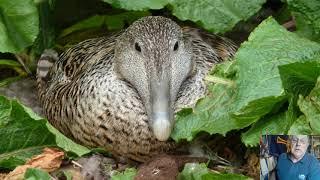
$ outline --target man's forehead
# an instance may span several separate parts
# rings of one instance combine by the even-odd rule
[[[302,140],[308,140],[308,136],[306,135],[292,135],[291,138],[293,140],[299,140],[297,139]]]

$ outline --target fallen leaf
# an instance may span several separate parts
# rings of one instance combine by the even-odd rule
[[[260,168],[260,164],[259,159],[256,153],[253,152],[248,155],[246,166],[245,164],[244,168],[247,173],[246,174],[251,177],[255,177],[255,179],[259,177]]]
[[[5,178],[7,175],[6,173],[0,173],[0,180]]]
[[[5,180],[14,180],[23,179],[24,174],[28,168],[38,168],[48,172],[51,172],[55,170],[61,166],[62,160],[64,156],[64,152],[58,149],[54,148],[44,148],[43,153],[39,155],[35,156],[26,162],[25,165],[18,166],[5,177]]]

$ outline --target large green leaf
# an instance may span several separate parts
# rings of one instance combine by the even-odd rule
[[[33,45],[33,50],[36,54],[37,55],[41,55],[41,54],[45,49],[49,49],[53,47],[55,43],[55,35],[54,18],[53,20],[54,12],[50,5],[50,1],[48,0],[44,0],[46,1],[41,1],[38,3],[38,7],[40,19],[39,26],[40,26],[40,30],[38,35]]]
[[[302,13],[296,12],[292,12],[292,13],[295,18],[296,25],[296,29],[295,33],[296,33],[301,36],[317,42],[320,42],[320,34],[316,32],[313,26],[305,18]]]
[[[151,9],[160,9],[164,7],[170,0],[141,0],[137,1],[125,0],[103,0],[103,1],[108,3],[117,8],[122,8],[122,9],[139,11]]]
[[[150,15],[150,13],[146,11],[144,11],[140,12],[140,11],[136,12],[132,11],[133,12],[126,12],[118,14],[110,15],[96,15],[83,20],[79,22],[64,30],[63,31],[60,35],[60,37],[62,37],[70,34],[76,31],[89,29],[92,28],[99,28],[104,27],[111,31],[114,30],[119,30],[124,28],[125,23],[131,24],[134,20],[138,19],[144,16]]]
[[[290,112],[284,112],[273,115],[272,117],[267,117],[263,118],[257,122],[246,132],[242,134],[242,140],[245,144],[247,146],[254,146],[258,145],[259,141],[259,136],[260,138],[261,133],[276,134],[285,134],[287,131],[287,127],[290,122],[294,122],[295,120],[291,115],[290,117]]]
[[[243,43],[235,56],[238,67],[238,77],[236,81],[238,89],[235,102],[238,109],[233,116],[244,124],[249,124],[255,121],[272,110],[277,103],[283,100],[285,93],[280,76],[278,68],[279,66],[297,62],[304,62],[313,60],[313,58],[318,57],[320,53],[320,45],[311,41],[300,37],[293,33],[289,32],[281,26],[272,18],[269,18],[262,22],[250,35],[248,41]]]
[[[315,134],[312,131],[311,126],[310,128],[310,123],[307,121],[305,116],[303,115],[299,117],[293,124],[290,128],[287,134],[292,135],[308,135]]]
[[[0,0],[0,52],[18,52],[29,46],[33,43],[36,38],[39,31],[39,21],[38,12],[35,4],[33,0]]]
[[[201,0],[197,1],[183,0],[173,0],[169,3],[172,7],[172,13],[177,17],[182,20],[190,20],[194,22],[197,22],[201,25],[206,29],[213,32],[218,33],[222,33],[231,30],[238,22],[242,20],[246,20],[258,11],[265,2],[265,0]]]
[[[311,80],[307,78],[308,81],[312,81],[317,67],[312,67],[316,62],[310,62],[318,57],[320,53],[320,45],[308,40],[288,31],[278,24],[273,18],[269,18],[260,24],[251,34],[248,41],[243,43],[235,56],[235,60],[230,66],[230,62],[220,65],[215,68],[211,79],[218,79],[214,85],[209,84],[209,91],[207,96],[199,101],[193,109],[187,113],[178,113],[176,117],[177,121],[171,137],[175,140],[186,139],[190,141],[198,132],[203,131],[207,132],[211,134],[218,133],[225,135],[229,131],[235,129],[240,129],[248,126],[274,111],[287,101],[289,96],[284,89],[278,68],[282,65],[283,78],[293,75],[303,79],[308,75],[312,76]],[[270,126],[277,126],[277,131],[282,132],[287,132],[295,119],[296,110],[292,109],[286,113],[282,111],[277,115],[265,119],[266,122],[262,121],[256,124],[244,137],[245,143],[249,145],[253,145],[257,143],[258,132]],[[309,67],[310,72],[301,77],[297,75],[294,69],[299,67],[299,65],[283,66],[297,62],[301,62],[304,70]],[[275,125],[276,120],[284,116],[288,116],[286,123]],[[286,87],[294,81],[286,80]],[[309,62],[306,66],[302,63]],[[296,101],[289,104],[295,105]]]
[[[73,153],[80,156],[84,154],[89,152],[89,150],[81,146],[76,144],[64,136],[56,130],[45,120],[33,113],[30,109],[25,107],[15,100],[9,100],[2,96],[0,96],[0,143],[0,167],[5,168],[11,169],[18,165],[23,164],[27,159],[36,154],[40,154],[44,147],[49,146],[57,146],[65,150]]]
[[[50,133],[47,129],[45,120],[39,120],[35,121],[26,113],[21,105],[16,101],[10,101],[5,98],[0,96],[0,106],[5,106],[6,110],[0,109],[0,140],[0,167],[9,168],[13,168],[18,165],[23,164],[25,160],[33,155],[38,153],[42,151],[43,147],[47,146],[51,146],[55,144],[55,139],[54,135]]]
[[[314,134],[320,134],[320,90],[320,76],[317,81],[317,83],[314,88],[307,97],[300,96],[298,102],[298,104],[301,110],[304,114],[306,118],[306,121],[310,122],[311,129],[313,130]]]
[[[280,102],[278,106],[269,114],[264,117],[256,122],[251,127],[247,132],[243,133],[241,137],[246,146],[255,146],[259,144],[259,139],[262,133],[263,134],[287,134],[287,133],[290,128],[295,122],[297,118],[298,110],[298,108],[296,104],[297,98],[291,94],[287,96],[289,96],[289,103],[288,107],[283,110],[287,105],[287,103]]]
[[[225,62],[225,63],[217,65],[213,72],[214,76],[210,76],[206,79],[211,80],[219,81],[219,83],[212,84],[211,82],[209,85],[209,94],[204,98],[199,100],[196,105],[195,109],[185,109],[179,112],[176,117],[176,123],[173,131],[171,136],[175,141],[179,141],[181,139],[186,139],[191,142],[195,135],[201,131],[207,132],[211,134],[215,133],[219,133],[225,135],[229,130],[241,128],[236,122],[230,115],[233,110],[233,106],[236,93],[236,89],[233,84],[232,78],[234,77],[234,70],[233,68],[234,62]]]
[[[299,34],[307,37],[311,39],[319,41],[320,39],[320,1],[318,0],[287,0],[290,9],[292,10],[296,20],[297,32]]]
[[[171,135],[171,136],[175,141],[179,141],[181,139],[186,139],[190,142],[199,132],[203,131],[207,132],[211,134],[215,133],[219,133],[225,135],[229,130],[241,128],[236,123],[234,119],[230,117],[230,111],[232,111],[232,105],[231,105],[234,101],[234,97],[235,91],[233,87],[229,87],[226,85],[220,84],[216,84],[211,88],[210,92],[212,93],[205,98],[198,101],[197,106],[193,111],[193,113],[183,116],[177,115],[175,127]]]
[[[297,95],[300,94],[304,96],[309,94],[310,92],[314,87],[316,83],[317,79],[320,75],[320,56],[318,59],[314,61],[302,62],[298,62],[285,65],[279,66],[279,70],[281,78],[283,85],[284,88],[289,92]]]
[[[115,7],[130,10],[139,10],[156,9],[160,9],[167,5],[169,5],[172,9],[172,13],[177,17],[182,20],[190,20],[197,23],[201,25],[206,29],[216,33],[222,33],[231,30],[239,21],[247,19],[257,12],[262,6],[266,0],[213,0],[209,1],[205,0],[194,1],[184,0],[145,0],[139,1],[117,0],[103,0],[109,3]]]
[[[303,134],[314,134],[311,129],[309,123],[303,115],[297,119],[296,114],[296,99],[298,94],[304,95],[308,95],[315,85],[318,77],[320,76],[320,60],[315,61],[299,62],[278,66],[283,86],[286,90],[286,91],[294,96],[290,103],[288,111],[279,113],[271,117],[267,117],[260,120],[251,127],[250,130],[243,134],[242,138],[244,143],[251,146],[257,145],[259,142],[259,136],[261,132],[266,132],[269,134],[288,134],[286,133],[294,134],[298,133]]]

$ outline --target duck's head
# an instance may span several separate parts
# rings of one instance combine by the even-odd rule
[[[169,138],[174,122],[174,105],[180,88],[182,84],[190,74],[193,68],[191,43],[184,39],[182,31],[179,25],[167,18],[154,16],[141,18],[135,22],[121,35],[117,41],[115,51],[115,69],[119,77],[131,84],[136,89],[140,96],[146,109],[147,114],[149,118],[149,124],[156,138],[161,141],[165,141]]]

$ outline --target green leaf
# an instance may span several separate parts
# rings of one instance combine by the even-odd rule
[[[56,130],[45,120],[33,113],[29,108],[25,107],[15,100],[10,100],[0,95],[0,142],[0,167],[10,169],[22,164],[28,159],[34,155],[41,153],[44,147],[51,146],[57,146],[80,156],[89,152],[89,150],[73,142],[64,136]]]
[[[221,82],[221,79],[232,75],[234,71],[232,67],[231,62],[226,62],[216,66],[214,73],[214,79],[220,78],[220,83],[212,84],[209,85],[209,94],[205,98],[198,100],[196,106],[190,114],[190,109],[184,109],[177,113],[175,126],[171,136],[175,141],[179,141],[181,139],[186,139],[190,141],[194,138],[196,134],[202,131],[207,132],[211,134],[216,133],[224,134],[232,129],[236,129],[241,127],[234,119],[230,117],[230,114],[233,110],[233,105],[235,97],[236,92],[236,88],[232,84],[232,79],[228,79],[227,83]],[[187,111],[189,113],[182,113]]]
[[[209,1],[201,0],[197,1],[181,0],[144,0],[138,1],[116,0],[103,0],[115,7],[124,9],[129,10],[137,10],[160,9],[168,5],[172,8],[172,14],[179,18],[181,20],[190,20],[194,22],[198,23],[206,29],[216,33],[222,33],[231,30],[238,22],[242,20],[246,20],[258,11],[262,6],[266,0],[213,0]]]
[[[60,37],[63,37],[77,31],[89,29],[94,28],[99,28],[106,27],[109,31],[115,30],[119,30],[124,28],[125,23],[131,24],[134,21],[144,16],[150,15],[150,13],[145,11],[139,12],[141,11],[137,12],[126,12],[118,14],[112,15],[96,15],[83,20],[79,22],[64,30],[63,31],[60,35]]]
[[[287,134],[287,132],[292,125],[296,121],[297,117],[297,114],[296,97],[292,95],[289,99],[289,105],[286,111],[282,111],[283,107],[281,107],[286,105],[287,104],[280,103],[280,107],[276,108],[276,112],[273,112],[276,114],[270,114],[261,119],[252,125],[250,129],[244,133],[243,133],[241,137],[246,146],[255,146],[259,144],[259,141],[261,134]]]
[[[238,67],[238,78],[235,80],[238,88],[235,104],[238,110],[234,113],[234,117],[242,123],[248,125],[257,120],[272,110],[276,104],[282,101],[286,96],[283,87],[278,68],[279,66],[297,62],[304,62],[313,60],[320,55],[320,45],[311,41],[300,37],[293,33],[289,32],[281,26],[272,18],[268,18],[259,25],[250,35],[248,41],[243,43],[235,56]]]
[[[247,177],[240,174],[223,174],[211,173],[206,166],[206,164],[191,163],[187,163],[184,168],[182,172],[179,174],[177,179],[180,180],[251,180],[252,178]]]
[[[213,0],[209,1],[201,0],[197,1],[181,0],[173,0],[169,3],[172,7],[172,13],[181,20],[190,20],[194,22],[197,22],[201,25],[206,29],[213,32],[218,33],[223,33],[232,29],[238,22],[242,20],[246,20],[258,11],[262,6],[265,2],[265,0]]]
[[[0,106],[10,106],[10,114],[7,109],[4,114],[1,108],[0,113],[0,122],[1,126],[0,133],[0,167],[8,168],[11,169],[18,165],[21,165],[26,159],[31,157],[32,155],[40,153],[45,146],[51,146],[55,144],[55,140],[54,135],[47,131],[46,124],[46,120],[39,120],[35,121],[26,113],[21,105],[15,100],[9,102],[5,97],[0,96]]]
[[[264,118],[260,120],[251,127],[247,132],[242,135],[243,142],[247,145],[254,146],[259,143],[259,137],[261,132],[266,132],[269,134],[287,134],[287,130],[291,134],[299,133],[304,134],[312,134],[309,123],[303,116],[296,120],[295,110],[294,107],[296,103],[295,97],[300,94],[305,95],[309,94],[312,89],[315,85],[318,76],[320,76],[320,61],[318,60],[316,61],[298,62],[280,66],[278,66],[283,86],[289,94],[293,94],[293,98],[295,99],[290,102],[290,106],[287,112],[279,113],[271,117]]]
[[[73,153],[68,155],[72,156],[70,157],[74,157],[72,154],[75,154],[77,156],[82,156],[89,153],[90,151],[89,149],[85,147],[78,144],[77,144],[70,139],[65,136],[56,129],[48,122],[47,122],[46,126],[51,133],[55,135],[56,146],[57,146],[63,149],[68,152]]]
[[[202,163],[201,164],[195,163],[186,163],[183,170],[181,173],[180,172],[177,179],[180,180],[199,180],[203,179],[201,177],[204,175],[209,173],[209,171],[206,164]]]
[[[279,70],[281,78],[283,85],[284,88],[289,92],[297,95],[300,94],[304,96],[308,95],[315,85],[318,76],[320,76],[320,56],[316,61],[300,62],[293,63],[285,65],[279,66]]]
[[[34,168],[28,168],[24,175],[24,179],[27,180],[51,180],[51,179],[50,175],[46,172],[42,170]]]
[[[4,67],[2,66],[7,67],[19,67],[22,65],[20,63],[14,60],[6,59],[0,59],[0,67]]]
[[[261,133],[276,134],[285,134],[287,131],[288,124],[292,124],[289,122],[294,122],[295,119],[292,119],[289,114],[290,112],[286,111],[288,112],[285,112],[273,115],[270,117],[266,117],[261,119],[257,122],[246,132],[242,134],[242,140],[245,144],[247,146],[255,146],[259,144],[259,140]]]
[[[102,0],[112,5],[113,7],[120,8],[128,10],[140,11],[144,10],[153,9],[160,9],[164,7],[169,1],[170,0],[141,0],[137,1],[123,0]]]
[[[232,129],[236,129],[240,127],[235,123],[234,119],[230,118],[230,112],[232,107],[230,105],[233,101],[235,92],[234,88],[221,84],[215,84],[211,89],[211,95],[199,100],[192,114],[185,116],[177,116],[175,126],[171,136],[175,141],[179,141],[181,139],[186,139],[190,142],[199,132],[203,131],[207,132],[211,134],[216,133],[224,134]]]
[[[250,35],[248,41],[243,43],[236,54],[233,62],[227,62],[217,66],[207,80],[213,80],[216,84],[209,84],[208,89],[208,95],[202,99],[198,101],[192,113],[181,115],[177,115],[175,126],[171,136],[176,141],[183,139],[192,140],[199,131],[204,131],[211,134],[218,133],[224,135],[231,130],[244,128],[254,123],[268,114],[287,101],[290,95],[285,92],[278,68],[282,66],[284,80],[286,75],[289,76],[293,73],[291,69],[299,66],[295,64],[287,67],[282,65],[286,65],[298,62],[302,63],[309,62],[304,66],[309,67],[313,65],[313,61],[319,57],[320,51],[320,45],[308,40],[288,31],[281,26],[272,18],[268,18],[257,27]],[[243,139],[248,145],[257,143],[258,132],[267,127],[274,126],[274,121],[270,121],[264,122],[262,121],[256,124],[256,128],[249,131]],[[288,116],[287,124],[279,124],[276,131],[286,132],[290,127],[296,118],[296,110],[290,110],[282,115],[275,115],[270,119],[278,119],[285,115]],[[292,81],[286,80],[287,86]],[[296,102],[291,102],[292,109]],[[312,67],[313,71],[318,69],[316,67]]]
[[[13,53],[22,51],[25,48],[29,46],[33,43],[36,38],[39,31],[39,18],[37,9],[35,4],[33,0],[0,0],[0,52],[11,52]]]
[[[39,27],[40,25],[40,31],[33,45],[33,50],[36,54],[38,57],[45,49],[49,49],[53,47],[55,43],[55,33],[54,20],[53,18],[54,12],[51,7],[50,4],[49,0],[44,0],[46,1],[41,1],[38,3],[38,7],[40,19]]]
[[[97,15],[88,18],[77,23],[68,28],[64,29],[60,36],[61,37],[68,35],[76,31],[92,28],[101,27],[104,25],[105,17],[106,16]]]
[[[53,134],[55,135],[55,140],[56,146],[57,146],[68,152],[74,153],[75,155],[80,156],[81,156],[90,152],[90,150],[89,149],[85,147],[75,143],[70,139],[65,136],[56,129],[47,121],[46,124],[47,129]],[[24,109],[24,110],[31,118],[35,120],[39,120],[44,119],[35,113],[29,108],[21,104],[20,104]]]
[[[244,176],[245,175],[237,174],[218,174],[208,173],[210,174],[206,174],[202,176],[202,180],[253,180],[252,178]]]
[[[292,10],[296,20],[297,32],[298,34],[303,35],[311,39],[316,40],[320,40],[320,1],[316,0],[287,0],[290,9]]]
[[[299,117],[293,124],[290,128],[287,134],[292,135],[309,135],[313,134],[312,131],[312,130],[308,121],[307,121],[305,116],[303,115]]]
[[[137,170],[134,168],[126,168],[124,172],[118,173],[114,175],[112,175],[111,179],[114,180],[133,180],[136,174],[137,174]]]
[[[292,12],[292,13],[295,18],[296,25],[296,29],[295,34],[296,32],[299,36],[308,38],[309,39],[318,42],[320,42],[320,35],[316,33],[314,28],[312,26],[312,24],[311,24],[307,21],[306,20],[302,14],[298,12]]]
[[[299,105],[301,111],[304,113],[306,121],[310,122],[310,125],[314,134],[320,134],[320,121],[319,123],[320,115],[320,77],[319,77],[316,84],[314,88],[307,97],[300,96],[298,101],[298,105]]]

